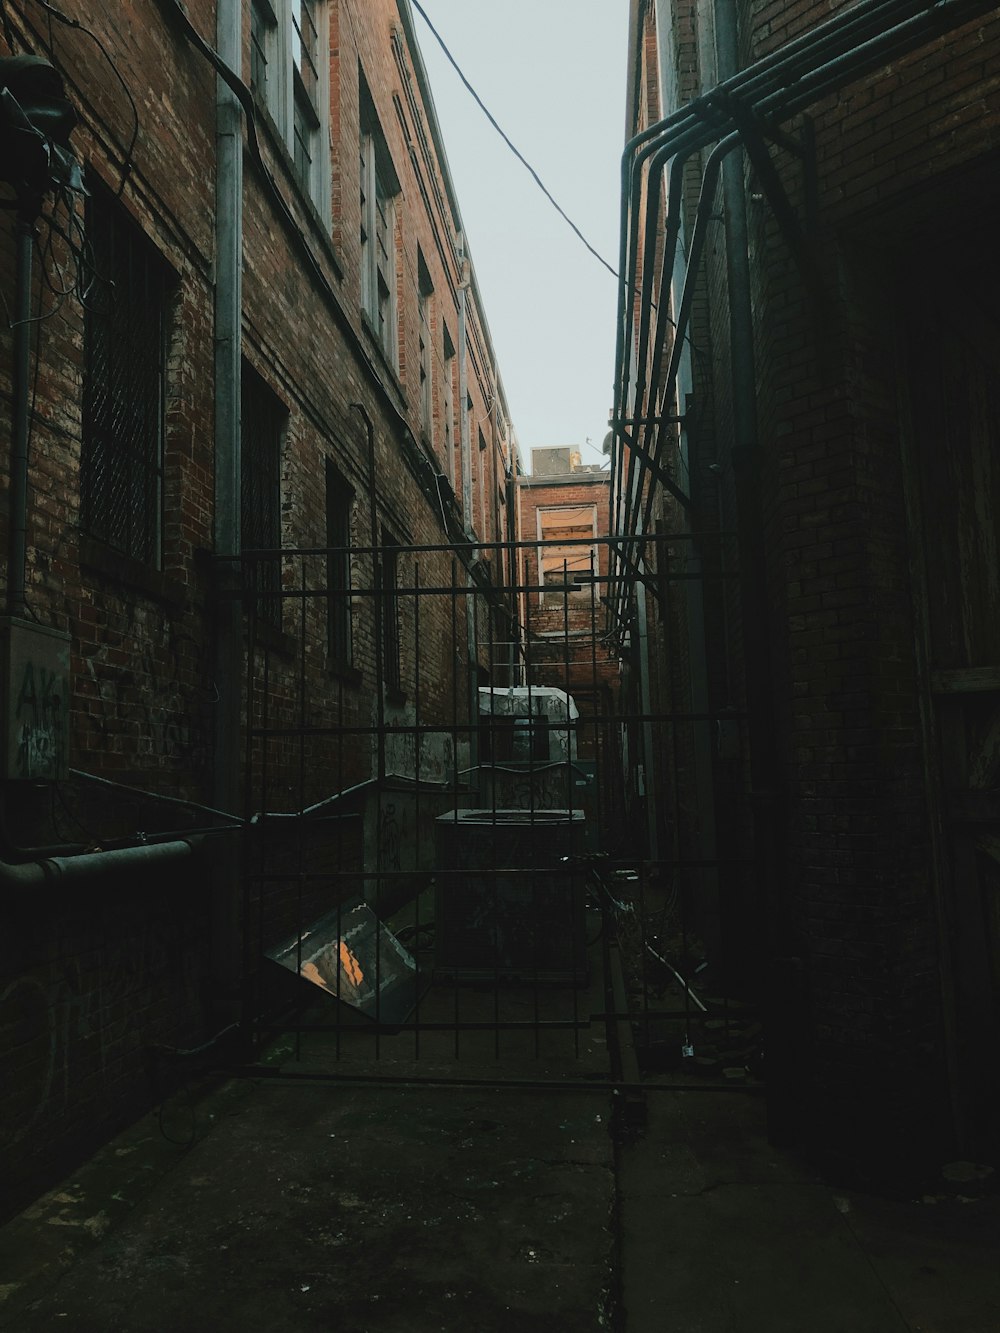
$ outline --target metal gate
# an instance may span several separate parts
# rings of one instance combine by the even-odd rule
[[[404,545],[384,534],[380,545],[244,554],[242,588],[248,624],[245,696],[244,794],[252,830],[244,866],[245,1027],[253,1042],[252,1071],[288,1077],[490,1083],[616,1089],[634,1102],[645,1086],[699,1087],[751,1087],[757,1032],[735,978],[734,943],[723,928],[727,903],[740,902],[749,861],[737,849],[739,816],[732,815],[725,859],[715,847],[715,819],[741,801],[740,716],[713,714],[680,684],[678,608],[671,590],[692,584],[690,562],[677,559],[677,538],[656,539],[657,581],[641,588],[629,626],[613,628],[606,612],[613,539],[561,540],[558,563],[533,541],[489,546]]]

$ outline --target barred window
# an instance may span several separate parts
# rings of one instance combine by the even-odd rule
[[[278,550],[281,546],[280,488],[281,446],[287,410],[257,373],[244,362],[242,378],[241,408],[241,544],[245,551]],[[250,560],[248,567],[251,584],[259,594],[256,607],[257,617],[277,629],[281,625],[280,581],[281,567],[280,556]]]
[[[169,271],[139,228],[101,186],[95,183],[87,203],[86,228],[96,278],[85,312],[85,355],[83,401],[83,433],[80,470],[81,526],[85,532],[118,551],[157,569],[161,564],[161,549],[165,374],[165,334]]]

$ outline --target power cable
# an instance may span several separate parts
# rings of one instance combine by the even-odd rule
[[[124,153],[119,186],[115,198],[121,197],[132,170],[134,152],[140,127],[137,105],[125,79],[110,53],[100,37],[78,20],[65,14],[47,0],[34,0],[49,15],[50,39],[49,45],[52,50],[51,27],[52,18],[72,29],[78,30],[93,40],[104,57],[128,99],[132,116],[132,128],[129,141]]]
[[[420,15],[465,87],[508,148],[529,173],[541,191],[587,249],[615,278],[619,278],[618,272],[594,247],[549,191],[537,172],[513,143],[494,117],[464,73],[453,55],[418,0],[410,0],[413,7]]]

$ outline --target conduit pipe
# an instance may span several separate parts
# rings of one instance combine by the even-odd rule
[[[216,12],[218,55],[221,66],[216,82],[215,278],[214,338],[215,346],[215,460],[214,536],[218,570],[228,582],[237,575],[241,544],[241,427],[243,200],[243,131],[240,102],[223,71],[239,76],[242,60],[242,0],[218,0]],[[238,806],[241,708],[240,687],[243,666],[242,605],[238,597],[216,596],[214,670],[217,696],[214,718],[213,803],[220,810],[233,810]],[[237,1019],[241,984],[241,888],[239,843],[233,840],[220,849],[219,873],[213,888],[212,929],[217,987],[214,1021],[217,1027]]]
[[[645,266],[640,289],[636,288],[639,216],[644,170],[648,167],[647,201],[659,203],[659,178],[668,160],[674,162],[661,270],[655,346],[665,346],[669,300],[679,214],[679,174],[688,156],[732,135],[729,151],[740,143],[740,127],[734,115],[734,105],[749,118],[776,124],[883,64],[890,56],[903,54],[993,8],[986,0],[942,0],[930,5],[909,0],[871,0],[833,18],[740,73],[722,81],[716,88],[630,140],[623,152],[619,298],[620,321],[617,329],[612,471],[619,479],[613,490],[616,520],[619,535],[631,535],[639,525],[633,497],[639,495],[645,474],[659,475],[664,440],[663,423],[653,419],[658,397],[670,416],[676,394],[676,364],[673,356],[667,377],[656,374],[657,359],[649,360],[650,311],[655,276],[652,265]],[[612,608],[620,622],[625,618],[629,596],[646,540],[643,535],[629,570],[621,568],[611,588]],[[642,368],[642,396],[629,401],[630,358],[626,358],[636,291],[640,301],[640,338],[634,363]],[[627,480],[621,478],[630,406],[637,449],[630,449]],[[674,328],[675,343],[684,341],[687,319],[679,312]],[[646,235],[655,237],[659,217],[651,210],[646,219]],[[646,528],[653,501],[651,489],[644,507]],[[692,290],[693,252],[685,288]],[[653,373],[646,384],[646,363],[653,364]]]
[[[146,844],[135,847],[68,857],[52,857],[22,865],[0,862],[0,888],[11,891],[23,891],[59,883],[66,884],[80,884],[94,879],[126,874],[142,875],[191,858],[204,846],[205,838],[199,835],[160,844]]]

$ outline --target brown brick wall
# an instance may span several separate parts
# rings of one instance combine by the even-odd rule
[[[852,84],[814,108],[818,210],[811,236],[829,303],[817,311],[753,173],[747,166],[765,552],[767,564],[774,705],[787,821],[788,924],[807,979],[798,1054],[815,1140],[832,1155],[886,1162],[929,1149],[944,1152],[941,940],[935,918],[928,771],[936,761],[923,742],[911,541],[904,502],[908,481],[901,456],[899,337],[907,322],[905,291],[955,280],[934,277],[939,246],[946,276],[959,255],[965,272],[996,273],[991,244],[974,227],[980,208],[998,186],[1000,21],[992,14]],[[697,520],[712,525],[708,477],[696,475],[698,460],[717,460],[718,512],[723,532],[735,532],[725,252],[721,212],[706,249],[705,305],[696,305],[691,337],[706,350],[709,373],[696,387],[695,493]],[[775,49],[843,6],[776,2],[740,4],[741,48],[748,61]],[[712,698],[742,705],[742,628],[738,600],[732,591],[707,605]],[[772,146],[771,154],[799,217],[806,218],[802,169],[790,154]],[[677,4],[675,35],[680,47],[689,37],[690,6]],[[724,566],[735,569],[735,543],[722,540]],[[718,669],[728,647],[728,695]],[[698,182],[688,179],[689,205]]]
[[[459,271],[454,213],[396,4],[330,3],[331,211],[327,218],[298,190],[288,149],[262,107],[255,119],[266,175],[248,148],[244,155],[243,355],[286,411],[281,453],[281,540],[287,549],[325,544],[325,459],[353,489],[354,672],[335,671],[327,660],[324,600],[326,573],[323,556],[283,558],[280,628],[257,633],[251,666],[253,722],[326,729],[327,734],[269,739],[267,784],[261,779],[262,746],[253,747],[245,809],[297,809],[373,774],[376,691],[371,520],[403,543],[438,544],[462,532],[461,499],[434,476],[448,471],[442,449],[441,318],[456,344]],[[67,0],[64,13],[95,29],[109,56],[85,33],[53,23],[31,2],[6,6],[18,48],[52,57],[81,116],[72,141],[85,170],[117,193],[133,119],[117,68],[135,100],[139,126],[132,165],[118,204],[170,272],[165,400],[162,568],[148,569],[81,535],[79,515],[84,315],[78,300],[39,286],[42,267],[56,287],[72,272],[64,242],[41,222],[35,270],[33,360],[35,382],[28,521],[30,614],[72,634],[71,765],[139,788],[211,803],[217,690],[214,661],[214,375],[215,73],[186,36],[169,0],[145,0],[108,10]],[[5,935],[30,942],[5,954],[0,979],[0,1024],[12,1036],[0,1081],[2,1120],[20,1190],[149,1102],[148,1047],[196,1044],[210,1034],[213,963],[205,916],[210,895],[199,877],[189,885],[144,881],[123,901],[98,881],[84,909],[59,896],[4,923]],[[395,204],[399,366],[391,367],[361,313],[358,60],[367,77],[401,188]],[[96,844],[213,821],[213,816],[168,806],[74,781],[49,791],[8,793],[7,816],[23,842]],[[469,296],[467,371],[474,512],[466,518],[484,540],[496,535],[496,497],[512,450],[502,387],[474,283]],[[416,603],[403,597],[400,622],[402,692],[386,711],[402,722],[451,721],[454,693],[453,613],[448,597]],[[433,277],[437,440],[421,440],[417,351],[417,245]],[[450,553],[401,554],[400,584],[451,585]],[[0,434],[0,540],[6,541],[11,339],[4,331],[0,381],[5,428]],[[315,901],[287,910],[291,879],[260,902],[268,931],[284,929]],[[14,289],[14,228],[9,213],[0,233],[0,278],[10,305]],[[216,18],[213,0],[194,0],[183,8],[195,30],[214,46]],[[361,850],[356,835],[322,860],[324,870],[356,871]],[[363,423],[352,403],[364,405],[375,426],[374,495]],[[244,78],[250,80],[248,3],[244,5]],[[454,437],[460,441],[457,372]]]

